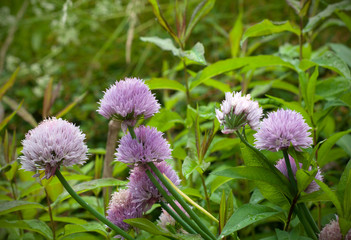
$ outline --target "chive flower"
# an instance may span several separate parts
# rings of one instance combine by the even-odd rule
[[[127,219],[136,218],[140,218],[142,215],[142,208],[138,207],[136,203],[133,202],[133,197],[129,189],[123,189],[119,191],[114,193],[113,194],[109,203],[109,204],[107,212],[107,219],[120,228],[126,231],[130,229],[132,227],[123,220]]]
[[[122,122],[122,127],[124,131],[127,129],[127,126],[134,126],[137,120],[143,117],[145,119],[149,118],[159,111],[160,105],[157,101],[155,97],[151,92],[148,86],[144,82],[143,80],[136,78],[125,78],[124,80],[118,81],[104,92],[105,93],[103,97],[99,102],[100,106],[99,105],[98,113],[108,119],[112,118],[118,120]]]
[[[153,204],[163,199],[161,194],[156,187],[151,181],[147,175],[146,170],[150,168],[146,165],[139,165],[141,166],[134,167],[131,171],[129,178],[128,188],[129,188],[133,196],[133,202],[139,204],[137,205],[145,211],[151,208]],[[166,176],[177,186],[180,184],[180,180],[177,174],[173,169],[166,161],[161,161],[163,162],[155,163],[155,165],[160,171],[160,172]],[[154,175],[166,192],[170,195],[169,191],[163,185],[153,172],[152,174]]]
[[[222,133],[229,134],[234,132],[247,124],[254,130],[258,129],[260,119],[262,115],[262,108],[260,108],[257,101],[251,100],[250,94],[242,96],[242,92],[235,92],[231,93],[226,91],[225,95],[225,99],[220,106],[220,110],[216,108],[216,116],[218,120],[223,128]]]
[[[325,226],[321,231],[319,235],[319,240],[343,240],[343,237],[340,228],[338,220],[338,216],[336,220],[331,220],[329,224],[325,225]],[[351,228],[346,235],[344,239],[347,240],[351,240]]]
[[[159,162],[171,158],[171,151],[170,146],[165,138],[163,138],[163,133],[158,131],[153,126],[152,128],[141,125],[141,126],[135,129],[136,139],[133,139],[129,132],[120,139],[116,154],[116,160],[128,164],[133,165],[144,164],[148,162]]]
[[[45,174],[43,178],[49,178],[55,175],[56,169],[59,169],[61,165],[66,166],[71,166],[77,164],[84,164],[88,158],[87,155],[88,148],[84,142],[85,136],[77,126],[65,120],[52,118],[43,121],[35,128],[29,131],[25,136],[25,138],[22,142],[23,148],[22,153],[23,155],[19,157],[23,169],[27,171],[33,171],[37,173],[33,177],[41,176],[40,175],[39,171],[45,170]]]
[[[288,171],[287,168],[286,163],[284,159],[280,159],[275,166],[285,177],[289,179]],[[304,191],[307,193],[311,193],[320,189],[319,185],[313,180]],[[289,160],[292,170],[294,176],[296,175],[297,169],[296,163],[294,159],[289,154]],[[323,181],[323,176],[321,173],[319,167],[316,175],[315,178],[321,181]],[[303,166],[301,165],[303,164],[299,163],[300,168]],[[311,167],[308,169],[311,170]]]
[[[300,113],[290,110],[279,109],[275,112],[270,112],[266,118],[260,123],[260,128],[256,134],[254,134],[255,140],[256,138],[255,144],[257,148],[262,150],[277,151],[284,149],[287,149],[291,144],[297,151],[301,151],[301,148],[309,148],[312,143],[312,139],[309,130],[311,129],[305,121]]]

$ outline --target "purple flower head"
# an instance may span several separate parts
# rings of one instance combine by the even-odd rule
[[[115,192],[112,196],[111,200],[110,200],[107,212],[107,219],[120,228],[126,231],[130,229],[130,225],[124,222],[125,219],[138,218],[142,216],[142,209],[133,201],[133,197],[129,189],[123,189],[118,192]]]
[[[319,240],[343,240],[343,238],[338,221],[338,217],[336,217],[337,219],[335,220],[331,220],[329,224],[325,225],[325,226],[321,231],[319,235]],[[351,228],[346,235],[344,239],[347,240],[351,240]]]
[[[33,176],[39,176],[38,170],[45,170],[45,174],[43,178],[47,178],[48,179],[55,174],[56,169],[59,169],[61,165],[66,166],[71,166],[75,164],[84,164],[87,159],[87,152],[88,148],[84,142],[85,136],[77,126],[65,120],[52,118],[43,121],[34,129],[30,130],[26,135],[24,140],[22,142],[23,147],[22,154],[19,158],[21,162],[23,170],[38,172]]]
[[[231,93],[226,91],[225,98],[221,105],[221,109],[216,109],[216,116],[222,127],[223,125],[224,127],[222,131],[225,134],[229,134],[234,132],[247,124],[254,130],[258,129],[260,119],[262,115],[262,108],[259,107],[258,102],[251,100],[250,94],[242,96],[242,92],[235,92]]]
[[[284,159],[280,159],[275,166],[281,173],[289,179],[287,167]],[[311,193],[320,189],[319,185],[313,180],[309,185],[304,191],[307,193]],[[289,155],[289,160],[294,176],[295,176],[297,171],[297,167],[294,159]],[[321,181],[323,181],[323,176],[320,170],[319,167],[316,175],[315,178]],[[301,165],[303,164],[299,163],[300,168],[303,166]],[[311,167],[308,169],[311,170]]]
[[[255,140],[256,138],[255,144],[257,148],[262,150],[264,149],[272,151],[276,151],[288,148],[291,144],[297,151],[301,151],[301,148],[306,148],[310,147],[312,143],[312,139],[308,131],[310,128],[303,118],[301,114],[291,110],[286,110],[280,109],[275,112],[270,112],[266,118],[260,123],[260,128],[256,134],[254,134]]]
[[[125,131],[127,126],[134,126],[137,120],[142,117],[147,118],[152,116],[159,111],[160,105],[157,101],[155,97],[151,92],[148,86],[144,82],[144,81],[137,78],[125,78],[125,80],[118,81],[108,89],[105,92],[104,97],[99,101],[100,106],[97,112],[108,119],[113,118],[122,121],[122,125]]]
[[[171,150],[167,140],[162,137],[163,133],[158,131],[156,128],[145,127],[143,125],[135,129],[136,139],[132,138],[129,132],[121,138],[116,154],[116,160],[128,164],[143,164],[149,162],[156,162],[171,158]]]
[[[182,233],[186,233],[186,231],[180,226],[176,226],[177,223],[175,219],[164,209],[162,209],[162,212],[160,216],[159,215],[158,226],[159,226],[166,231],[168,231],[167,226],[172,226],[177,227],[177,229],[178,231]],[[175,201],[176,205],[189,217],[188,213],[187,213],[179,203],[180,202]],[[168,206],[172,209],[173,211],[173,209],[169,203]]]
[[[141,165],[140,166],[134,167],[131,172],[129,179],[128,187],[133,195],[133,202],[137,204],[144,207],[144,212],[151,208],[152,205],[160,200],[162,197],[155,185],[150,180],[145,171],[150,168],[147,167],[149,166]],[[154,164],[160,171],[160,172],[164,174],[177,186],[181,183],[180,182],[178,175],[168,163],[164,161]],[[165,190],[170,194],[160,181],[158,180]]]

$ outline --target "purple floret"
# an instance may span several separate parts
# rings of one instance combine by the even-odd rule
[[[78,127],[73,124],[61,119],[51,118],[52,119],[47,119],[42,122],[35,128],[29,131],[22,142],[23,146],[22,154],[19,158],[24,170],[37,172],[35,176],[39,176],[38,171],[45,170],[45,175],[43,178],[49,178],[55,174],[55,172],[61,165],[66,166],[71,166],[77,164],[84,164],[88,158],[87,155],[88,148],[84,142],[85,136]]]
[[[309,129],[311,129],[308,125],[303,118],[301,114],[291,110],[286,110],[280,109],[275,112],[270,112],[266,118],[260,123],[260,128],[256,134],[254,134],[255,140],[256,138],[255,144],[258,149],[264,150],[277,151],[288,148],[291,144],[297,151],[301,151],[301,148],[309,148],[312,143],[312,139],[310,135]]]
[[[122,121],[122,125],[125,130],[127,126],[135,126],[136,120],[142,117],[146,119],[152,116],[159,111],[160,105],[157,101],[155,97],[151,92],[148,86],[144,82],[143,80],[136,78],[125,78],[125,80],[118,81],[113,85],[105,91],[103,98],[99,102],[100,106],[97,112],[108,119],[113,118]]]
[[[167,140],[162,137],[163,133],[158,131],[156,128],[145,127],[143,125],[135,129],[136,139],[132,139],[132,138],[129,132],[121,138],[117,151],[116,156],[116,160],[128,164],[133,165],[144,164],[148,162],[157,162],[172,158],[171,157],[171,150]]]

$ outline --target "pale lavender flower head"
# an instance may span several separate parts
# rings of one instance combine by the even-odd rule
[[[260,119],[262,115],[262,108],[259,107],[258,102],[251,100],[250,94],[242,96],[242,92],[235,92],[231,93],[226,91],[225,98],[221,105],[221,109],[216,109],[216,116],[218,120],[223,128],[222,133],[229,134],[234,132],[247,124],[254,130],[258,129]]]
[[[45,169],[45,174],[43,178],[47,178],[48,179],[55,174],[56,169],[59,169],[61,165],[66,166],[71,166],[77,164],[84,164],[88,158],[87,155],[88,148],[84,142],[85,136],[77,126],[65,120],[52,118],[43,121],[35,128],[29,131],[22,142],[23,148],[22,153],[23,155],[19,157],[23,170],[36,172],[35,177],[41,175],[37,172]]]
[[[165,138],[162,137],[163,133],[156,130],[156,128],[152,128],[141,125],[141,126],[135,129],[136,139],[133,139],[129,132],[120,139],[119,145],[117,149],[116,156],[116,160],[128,164],[133,165],[143,164],[149,162],[157,162],[172,158],[171,157],[171,151],[170,146]]]
[[[186,231],[180,226],[176,226],[177,224],[176,220],[164,209],[162,209],[162,212],[157,222],[158,222],[158,226],[159,226],[166,231],[168,231],[167,225],[168,226],[173,226],[181,233],[186,233]],[[189,217],[188,213],[187,213],[179,203],[178,201],[175,201],[176,205],[185,213],[185,215]],[[173,210],[173,209],[170,204],[168,204],[169,208]]]
[[[160,105],[157,101],[155,97],[151,92],[148,86],[144,82],[143,80],[136,78],[125,78],[125,80],[118,81],[108,89],[105,92],[104,97],[99,101],[100,106],[97,112],[108,119],[113,118],[122,121],[122,126],[125,131],[128,126],[134,126],[139,118],[144,117],[145,119],[149,118],[159,111]]]
[[[133,197],[129,189],[123,189],[119,191],[112,194],[112,197],[109,203],[108,209],[107,212],[107,219],[120,228],[126,231],[130,229],[131,227],[130,225],[124,222],[125,219],[138,218],[142,216],[142,208],[141,208],[136,205],[138,204],[133,201]]]
[[[266,118],[260,123],[260,128],[256,134],[254,134],[255,140],[256,138],[255,144],[257,148],[263,150],[278,151],[283,149],[287,149],[291,144],[297,151],[301,151],[301,148],[309,148],[312,143],[312,139],[310,135],[309,129],[311,129],[305,121],[300,113],[290,110],[279,109],[275,112],[270,112]]]
[[[133,195],[133,202],[144,208],[143,211],[146,211],[151,208],[152,205],[162,199],[162,196],[156,187],[151,181],[147,175],[146,170],[150,168],[146,165],[139,165],[141,166],[134,167],[131,172],[129,179],[128,187]],[[177,174],[173,169],[166,161],[161,161],[163,162],[155,163],[155,165],[160,171],[160,172],[164,174],[177,186],[180,184],[180,180]],[[153,174],[168,194],[170,195],[169,191],[163,185],[154,173]]]
[[[275,166],[281,173],[289,179],[287,167],[284,159],[280,159]],[[307,193],[311,193],[320,189],[319,185],[313,180],[304,191]],[[294,159],[289,155],[289,160],[294,176],[296,175],[297,169],[296,163]],[[315,177],[315,178],[321,181],[324,179],[319,168]],[[303,164],[299,163],[300,168],[303,166],[301,165]],[[313,169],[310,166],[309,170]]]
[[[338,217],[336,217],[336,220],[331,220],[329,224],[325,225],[325,226],[321,231],[319,235],[319,240],[343,240],[343,237],[340,228],[338,220]],[[346,235],[344,239],[347,240],[351,240],[351,228]]]

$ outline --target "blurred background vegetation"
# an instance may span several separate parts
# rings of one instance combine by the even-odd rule
[[[64,117],[68,120],[77,123],[87,135],[88,144],[90,148],[104,147],[107,129],[107,121],[96,112],[98,102],[106,88],[115,81],[127,77],[136,77],[147,79],[154,77],[165,77],[183,82],[184,71],[179,66],[180,60],[168,52],[162,51],[154,44],[141,41],[139,37],[156,36],[163,38],[170,38],[157,22],[150,4],[145,0],[104,0],[96,1],[88,0],[66,1],[26,0],[1,0],[0,5],[0,39],[1,45],[0,68],[0,84],[4,84],[19,66],[18,75],[13,87],[9,89],[0,106],[0,118],[12,111],[11,106],[24,100],[23,107],[38,123],[46,116],[54,116],[71,103],[77,103]],[[293,9],[284,0],[254,0],[238,1],[217,1],[213,9],[195,27],[184,48],[189,49],[199,41],[204,45],[206,62],[210,64],[222,59],[240,56],[268,54],[275,54],[287,42],[293,45],[298,45],[298,37],[289,33],[283,33],[267,37],[256,38],[243,44],[242,48],[233,56],[233,45],[230,34],[242,34],[232,31],[240,12],[244,29],[265,19],[276,21],[288,20],[298,26],[301,20]],[[351,46],[350,33],[345,25],[335,13],[318,33],[318,37],[312,35],[309,41],[313,51],[328,43],[340,43]],[[193,101],[201,104],[222,99],[223,93],[216,88],[199,87],[192,92]],[[23,134],[33,127],[34,122],[29,115],[22,112],[22,116],[16,116],[8,125],[9,131],[17,129],[17,139],[23,139]],[[175,1],[160,1],[163,14],[171,26],[175,29]],[[309,14],[312,16],[335,0],[313,1]],[[240,85],[240,79],[232,76],[221,76],[222,81],[233,87]],[[200,1],[188,1],[186,15],[189,20],[193,10]],[[286,80],[296,82],[296,75],[287,75]],[[190,70],[197,71],[203,68],[198,65],[191,65]],[[287,92],[279,92],[286,99],[294,97]],[[173,108],[187,108],[184,101]],[[261,74],[260,80],[270,79],[272,76]],[[184,2],[178,1],[179,8],[184,7]],[[44,98],[47,91],[47,102],[44,108]],[[159,100],[163,102],[162,95],[158,93]]]

